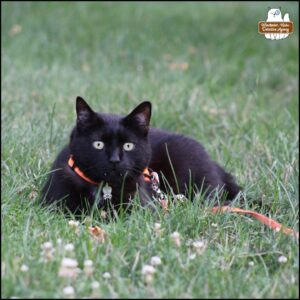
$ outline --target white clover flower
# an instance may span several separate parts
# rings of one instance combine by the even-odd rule
[[[193,247],[196,248],[201,248],[205,247],[205,245],[204,241],[200,240],[196,241],[195,240],[192,244]]]
[[[100,283],[96,281],[93,281],[91,284],[92,292],[89,298],[94,298],[98,299],[101,298],[100,291],[99,292]]]
[[[75,229],[75,233],[78,235],[80,234],[80,230],[79,225],[80,225],[79,221],[70,220],[68,223],[70,226],[71,227]]]
[[[53,259],[53,255],[55,250],[53,247],[52,243],[50,242],[46,242],[41,245],[42,251],[41,253],[42,259],[44,262],[47,262]]]
[[[37,196],[38,195],[37,191],[31,191],[29,195],[28,194],[28,198],[31,200],[34,200]]]
[[[176,231],[172,233],[171,236],[171,237],[173,241],[177,247],[180,247],[181,243],[180,236],[179,232]]]
[[[154,223],[154,231],[157,236],[158,234],[158,236],[162,234],[163,229],[161,228],[161,224],[159,223]]]
[[[146,284],[150,284],[153,280],[153,275],[156,271],[156,269],[151,265],[144,265],[142,269],[142,272],[143,278]]]
[[[57,274],[61,277],[65,277],[72,278],[76,277],[80,270],[80,269],[77,268],[78,264],[78,263],[75,259],[67,258],[63,258],[59,271],[59,274]]]
[[[151,256],[150,264],[153,266],[157,266],[161,264],[161,260],[159,256],[153,256],[152,258]]]
[[[176,231],[172,233],[171,236],[173,238],[179,238],[180,236],[179,232]]]
[[[78,263],[76,259],[68,258],[63,258],[62,262],[61,263],[62,266],[65,267],[72,268],[76,268],[78,265]]]
[[[73,298],[75,296],[75,292],[73,287],[71,286],[67,286],[63,289],[63,293],[66,298]]]
[[[175,195],[174,196],[174,200],[177,201],[181,202],[181,203],[187,200],[188,199],[184,196],[186,195],[181,194],[177,194]]]
[[[93,271],[93,261],[91,260],[85,260],[84,263],[84,272],[86,276],[88,276],[92,275]]]
[[[78,227],[79,225],[79,221],[70,220],[68,223],[71,227]]]
[[[188,256],[189,260],[194,260],[196,258],[196,254],[194,253],[192,253]]]
[[[29,268],[27,265],[23,264],[22,265],[20,268],[21,271],[24,272],[28,272]]]
[[[99,288],[100,286],[99,282],[95,281],[91,283],[91,288],[94,290]]]
[[[93,261],[91,260],[85,260],[84,262],[84,266],[87,267],[92,267],[93,265]]]
[[[105,274],[104,272],[102,276],[104,277],[102,278],[109,279],[111,278],[111,274],[109,272],[105,272]]]
[[[54,247],[53,246],[51,242],[46,242],[44,243],[43,243],[41,247],[42,247],[43,250],[50,250]]]
[[[248,264],[249,267],[253,267],[254,266],[254,262],[253,261],[249,261]]]
[[[69,243],[64,246],[65,251],[72,252],[74,249],[74,245],[71,243]]]
[[[156,272],[156,269],[151,265],[144,265],[142,269],[142,273],[143,275],[148,274],[152,274]]]
[[[212,223],[211,226],[216,228],[217,226],[218,228],[218,224],[216,223]]]
[[[207,242],[203,240],[196,240],[198,241],[194,241],[192,244],[193,248],[195,249],[197,254],[199,255],[203,254],[204,250],[205,251],[207,244]]]
[[[161,224],[159,223],[154,223],[154,230],[160,230],[161,228]]]
[[[286,263],[288,259],[286,259],[288,258],[284,256],[280,256],[278,259],[278,262],[281,263]]]
[[[101,210],[100,215],[100,216],[102,219],[106,219],[107,217],[107,212],[103,210]]]

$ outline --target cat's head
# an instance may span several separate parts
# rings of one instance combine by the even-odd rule
[[[269,8],[268,13],[268,19],[266,20],[271,21],[282,20],[281,8]]]
[[[141,174],[150,161],[151,149],[148,139],[149,126],[151,115],[151,102],[143,102],[139,105],[129,114],[125,116],[121,116],[112,114],[96,113],[90,107],[81,97],[77,97],[76,101],[77,123],[71,135],[70,150],[76,164],[84,174],[94,181],[99,182],[121,183],[125,176],[134,180]]]

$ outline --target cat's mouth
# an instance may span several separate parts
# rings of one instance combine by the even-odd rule
[[[120,181],[124,176],[124,172],[120,171],[116,169],[113,169],[109,171],[103,173],[104,180],[108,181],[109,182]]]
[[[132,178],[132,179],[137,177],[137,174],[129,170],[113,168],[112,169],[103,173],[104,180],[108,182],[119,182],[125,179],[126,178]]]

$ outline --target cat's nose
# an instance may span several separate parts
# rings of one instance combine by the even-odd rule
[[[111,163],[116,164],[120,162],[120,161],[119,157],[118,159],[112,159],[111,157],[110,161]]]
[[[110,162],[114,164],[116,164],[120,162],[120,158],[118,152],[116,151],[114,152],[113,153],[110,158]]]

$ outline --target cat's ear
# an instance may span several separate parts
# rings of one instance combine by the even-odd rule
[[[150,123],[151,115],[151,104],[149,101],[145,101],[140,104],[128,115],[123,119],[123,123],[126,125],[130,126],[138,130],[142,133],[146,135],[148,132]]]
[[[78,96],[76,99],[76,103],[77,121],[77,127],[79,130],[83,130],[95,124],[97,120],[97,115],[90,107],[83,98],[82,98]]]

